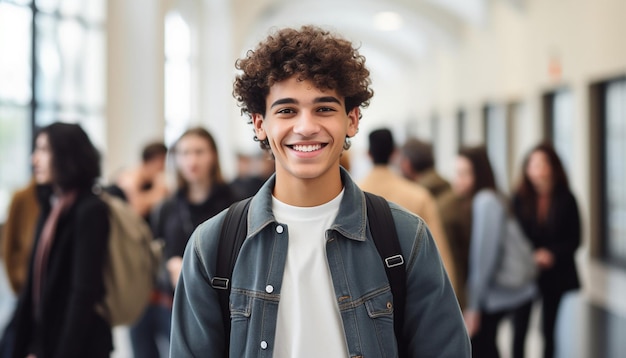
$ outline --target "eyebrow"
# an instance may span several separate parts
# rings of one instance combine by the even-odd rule
[[[325,96],[323,97],[318,97],[313,100],[313,103],[317,104],[320,103],[334,103],[341,104],[341,102],[336,97],[332,96]],[[284,98],[276,100],[270,107],[271,108],[272,108],[278,105],[287,104],[298,104],[297,100],[293,98]]]

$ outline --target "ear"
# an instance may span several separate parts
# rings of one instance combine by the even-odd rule
[[[348,137],[353,137],[357,134],[359,127],[359,120],[360,110],[358,106],[349,111],[348,114],[348,118],[349,120],[347,134]]]
[[[267,137],[263,127],[263,119],[264,119],[262,115],[257,113],[253,113],[255,114],[252,114],[252,121],[255,133],[258,139],[262,141],[266,139]]]

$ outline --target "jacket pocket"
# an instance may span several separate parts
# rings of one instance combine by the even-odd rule
[[[385,291],[366,300],[365,305],[368,315],[375,329],[376,335],[380,349],[380,357],[397,357],[397,350],[393,319],[393,306],[392,295],[390,291]]]

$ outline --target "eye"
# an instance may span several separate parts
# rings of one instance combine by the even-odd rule
[[[294,112],[296,111],[291,108],[282,108],[276,111],[277,114],[291,114],[296,113]]]
[[[335,112],[336,110],[334,108],[330,107],[321,107],[316,110],[319,112]]]

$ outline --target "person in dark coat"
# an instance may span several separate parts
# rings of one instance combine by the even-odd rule
[[[527,236],[533,243],[535,250],[535,260],[540,269],[538,283],[542,300],[542,330],[544,341],[544,358],[554,357],[555,337],[555,326],[559,305],[564,294],[569,291],[579,289],[580,283],[576,268],[574,255],[581,242],[581,226],[577,202],[569,187],[567,178],[561,162],[552,145],[548,143],[540,143],[532,149],[525,159],[523,165],[523,178],[513,197],[513,210]],[[514,317],[514,358],[524,358],[524,345],[532,302],[517,310]]]
[[[150,221],[154,236],[165,241],[164,254],[165,267],[156,288],[153,293],[150,305],[138,322],[131,329],[134,358],[152,358],[168,356],[164,342],[169,342],[173,291],[179,276],[182,258],[188,239],[198,225],[231,205],[237,198],[222,176],[217,145],[212,135],[204,127],[195,127],[186,130],[173,145],[171,151],[177,178],[177,189],[175,193],[158,204],[152,211]]]
[[[91,190],[100,174],[100,155],[82,128],[78,124],[54,123],[40,130],[36,137],[35,147],[32,157],[38,196],[41,207],[27,281],[18,302],[15,319],[15,341],[13,358],[49,358],[108,357],[113,348],[110,324],[96,310],[96,306],[104,301],[105,287],[103,273],[108,244],[109,223],[107,206]]]

